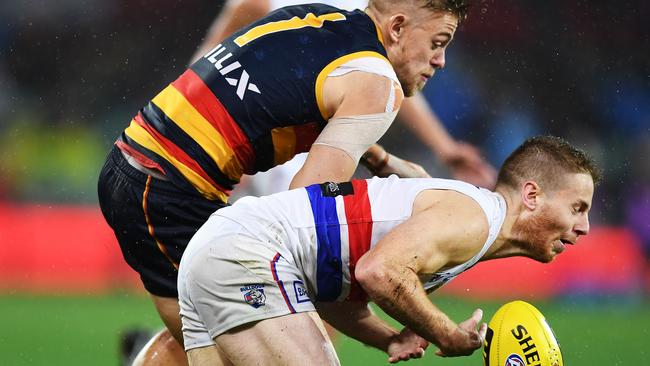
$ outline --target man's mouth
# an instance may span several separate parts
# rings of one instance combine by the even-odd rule
[[[568,239],[561,238],[557,240],[557,245],[555,245],[553,249],[557,254],[561,253],[566,249],[566,245],[575,245],[573,244],[575,243]]]

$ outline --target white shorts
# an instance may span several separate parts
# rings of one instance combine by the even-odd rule
[[[178,279],[179,302],[185,350],[213,345],[214,338],[231,329],[244,324],[298,312],[316,311],[308,294],[303,274],[295,264],[292,257],[286,258],[270,245],[252,237],[238,223],[213,214],[203,227],[191,241],[180,263]]]

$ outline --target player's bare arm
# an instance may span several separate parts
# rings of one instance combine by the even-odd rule
[[[326,78],[323,89],[323,101],[325,112],[329,117],[328,125],[311,148],[306,161],[291,183],[290,188],[295,188],[326,181],[346,181],[353,175],[362,154],[379,139],[393,119],[403,100],[403,94],[400,86],[386,77],[375,74],[355,71],[341,76]],[[330,128],[336,128],[336,139],[322,139],[323,134],[328,134]],[[337,122],[345,120],[344,124]]]
[[[316,308],[323,319],[345,334],[361,342],[386,352],[389,356],[388,361],[392,363],[422,357],[428,345],[428,341],[407,329],[400,332],[375,315],[365,302],[357,302],[326,302],[316,303]]]
[[[488,232],[487,220],[478,204],[470,198],[459,193],[438,190],[422,192],[415,201],[413,216],[387,234],[378,244],[361,258],[357,265],[355,272],[356,278],[373,301],[391,316],[440,348],[441,354],[447,356],[468,355],[481,346],[485,331],[484,325],[477,331],[481,313],[477,312],[468,320],[458,325],[433,304],[429,300],[419,278],[467,261],[479,251],[487,238]]]
[[[224,5],[222,10],[211,25],[203,41],[190,60],[190,64],[193,63],[205,54],[212,49],[224,39],[235,31],[261,18],[268,13],[270,5],[268,0],[228,0]]]

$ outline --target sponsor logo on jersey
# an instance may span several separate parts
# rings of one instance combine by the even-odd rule
[[[254,285],[249,285],[241,287],[240,290],[243,294],[243,297],[246,303],[250,305],[255,308],[258,308],[265,305],[266,297],[264,293],[264,285],[260,284],[252,284]]]
[[[336,183],[332,182],[329,182],[320,184],[322,195],[325,197],[334,197],[342,195],[343,196],[354,194],[354,190],[353,186],[351,182]]]
[[[526,366],[526,364],[521,357],[517,354],[513,354],[509,355],[505,362],[504,366]]]
[[[262,93],[255,84],[250,81],[250,76],[238,61],[231,62],[226,64],[227,61],[232,55],[231,51],[222,55],[226,49],[223,45],[219,44],[207,54],[204,57],[208,59],[220,73],[221,75],[225,76],[241,68],[242,69],[239,78],[225,77],[225,80],[232,86],[236,88],[236,93],[240,100],[244,99],[246,91],[251,91],[260,94]]]
[[[294,281],[293,284],[295,295],[298,303],[306,302],[310,301],[310,299],[307,291],[302,281]]]

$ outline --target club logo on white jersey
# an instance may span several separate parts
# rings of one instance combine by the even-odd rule
[[[246,70],[242,68],[241,64],[237,61],[232,62],[224,66],[224,62],[228,60],[233,54],[229,52],[221,56],[220,55],[227,49],[220,44],[203,56],[208,59],[208,61],[214,65],[217,70],[224,76],[225,76],[232,72],[241,68],[242,72],[239,78],[225,77],[225,79],[230,85],[235,87],[237,96],[242,100],[243,100],[247,90],[260,94],[262,93],[254,83],[250,82],[250,77]]]
[[[526,364],[522,358],[517,354],[511,354],[506,360],[505,365],[503,366],[526,366]]]
[[[240,290],[243,294],[245,302],[255,308],[258,308],[265,305],[266,297],[264,293],[264,284],[252,284],[254,285],[249,285],[241,287]]]
[[[334,197],[342,195],[344,196],[347,195],[354,194],[354,190],[353,186],[351,182],[344,182],[340,183],[328,182],[320,184],[321,191],[324,197]]]

